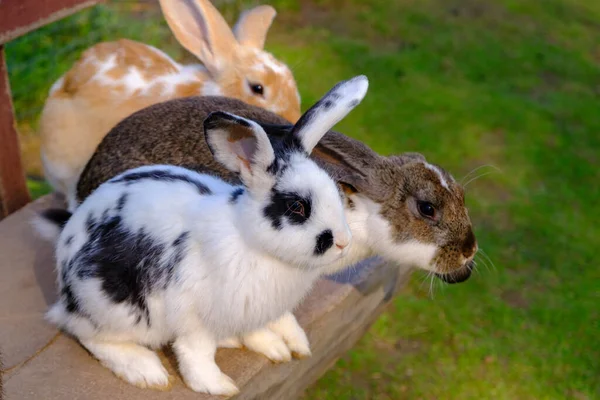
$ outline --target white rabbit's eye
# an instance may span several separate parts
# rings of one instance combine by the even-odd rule
[[[303,204],[299,201],[289,200],[286,204],[287,209],[289,213],[299,215],[304,217],[305,215],[305,209]]]
[[[431,203],[423,201],[419,201],[418,200],[417,205],[419,212],[423,217],[431,219],[435,219],[436,215],[436,211],[434,206]]]
[[[264,88],[263,85],[256,83],[249,83],[249,86],[251,90],[253,93],[258,95],[263,96],[264,92]]]

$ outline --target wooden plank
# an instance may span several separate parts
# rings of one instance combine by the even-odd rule
[[[3,46],[0,45],[0,219],[22,207],[30,201],[29,193],[26,184],[24,171],[22,167],[20,150],[13,110],[12,101]]]
[[[36,29],[72,14],[84,8],[97,4],[100,0],[0,0],[0,45]]]

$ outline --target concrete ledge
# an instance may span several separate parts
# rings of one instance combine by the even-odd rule
[[[63,206],[62,200],[52,195],[37,200],[0,222],[0,342],[3,364],[2,375],[5,400],[63,399],[67,400],[144,399],[198,399],[221,398],[194,393],[183,384],[176,370],[176,361],[167,349],[162,355],[164,364],[174,378],[174,384],[168,392],[138,389],[113,376],[109,370],[103,367],[74,340],[62,334],[43,321],[43,314],[56,297],[53,249],[51,245],[36,237],[29,223],[35,212],[50,206]],[[410,273],[375,258],[367,260],[355,267],[320,281],[295,314],[309,336],[313,357],[277,365],[272,363],[262,356],[243,349],[220,349],[217,354],[217,362],[224,372],[234,379],[242,391],[235,399],[292,399],[298,397],[304,389],[315,381],[346,351],[353,346],[382,311]]]

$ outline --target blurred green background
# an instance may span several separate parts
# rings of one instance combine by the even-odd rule
[[[466,283],[450,286],[428,281],[419,272],[362,340],[304,395],[309,399],[600,399],[600,271],[592,256],[600,246],[600,164],[600,0],[317,0],[306,1],[272,0],[279,13],[267,39],[267,48],[292,67],[306,108],[336,82],[363,73],[370,78],[370,91],[361,105],[336,129],[365,142],[383,155],[416,150],[461,178],[480,177],[467,185],[467,201],[482,250],[478,272]],[[8,64],[30,188],[36,196],[49,190],[41,176],[35,123],[49,87],[88,46],[98,41],[126,37],[158,46],[179,60],[194,61],[173,39],[154,2],[117,1],[92,8],[7,44]],[[259,2],[243,1],[215,2],[231,23],[241,11]]]

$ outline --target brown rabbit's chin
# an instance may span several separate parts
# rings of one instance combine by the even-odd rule
[[[436,276],[445,282],[451,284],[464,282],[470,277],[475,265],[472,260],[471,262],[467,263],[457,270],[448,273],[441,274],[436,272]]]

